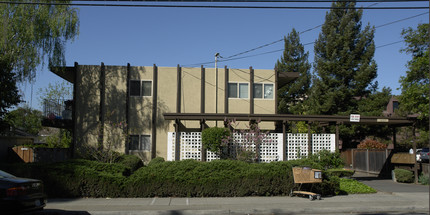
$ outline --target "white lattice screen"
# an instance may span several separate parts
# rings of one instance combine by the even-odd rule
[[[335,152],[335,134],[313,134],[312,137],[312,149],[313,153],[316,153],[322,150],[328,150],[332,152]]]
[[[279,161],[283,160],[282,147],[283,133],[269,133],[260,145],[260,161],[263,162]],[[180,156],[180,160],[190,159],[201,160],[201,132],[180,132],[180,147],[181,145]],[[308,134],[287,134],[287,150],[286,154],[287,160],[294,160],[300,157],[306,157],[308,154]],[[314,154],[324,149],[334,152],[335,150],[335,134],[312,134],[312,150]],[[171,161],[175,160],[175,140],[176,136],[175,132],[168,132],[168,149],[167,160]],[[231,150],[234,154],[238,147],[245,147],[246,139],[242,134],[234,134],[233,139],[234,137],[236,145],[230,146]],[[207,151],[207,161],[216,160],[220,158],[214,153]],[[251,143],[249,146],[249,150],[255,151],[255,144]]]
[[[306,157],[308,154],[308,134],[298,133],[300,134],[293,134],[289,133],[288,135],[287,133],[287,160],[293,160],[297,159],[301,157]]]

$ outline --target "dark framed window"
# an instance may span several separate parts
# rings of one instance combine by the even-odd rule
[[[142,81],[142,96],[152,96],[152,81]]]
[[[244,99],[248,98],[249,90],[248,83],[228,83],[228,91],[229,89],[228,96],[230,98],[244,98]]]
[[[254,98],[267,99],[273,99],[273,84],[272,84],[254,83],[254,90],[253,94]]]
[[[130,80],[130,96],[140,96],[140,94],[141,82],[136,80]]]
[[[130,80],[129,92],[130,96],[152,96],[152,81],[148,80],[142,80],[144,81],[138,80]]]
[[[151,140],[150,135],[130,135],[129,150],[132,151],[151,151]]]

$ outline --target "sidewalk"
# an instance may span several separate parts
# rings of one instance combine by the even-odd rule
[[[280,197],[248,197],[226,198],[112,198],[89,198],[67,199],[49,199],[44,211],[31,214],[40,215],[55,215],[59,214],[74,215],[115,215],[119,214],[136,215],[146,214],[151,215],[186,215],[233,214],[253,214],[257,215],[282,214],[292,215],[307,214],[370,214],[374,215],[379,214],[385,215],[390,214],[402,215],[411,214],[429,214],[429,186],[396,183],[389,179],[380,179],[375,176],[361,173],[358,173],[353,176],[358,180],[378,190],[377,194],[363,194],[327,197],[317,200],[311,201],[307,198],[282,196]]]
[[[192,214],[199,214],[203,215],[210,214],[288,214],[292,215],[299,214],[357,214],[374,213],[388,214],[392,213],[397,214],[428,214],[429,210],[429,194],[424,192],[416,193],[405,192],[403,193],[386,193],[381,192],[374,194],[367,194],[327,197],[320,200],[311,201],[306,198],[294,197],[249,197],[227,198],[123,198],[107,199],[103,198],[73,199],[50,199],[46,208],[44,214],[63,214],[94,214],[179,214],[183,215]]]

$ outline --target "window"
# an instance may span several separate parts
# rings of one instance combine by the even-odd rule
[[[152,96],[152,81],[148,81],[146,80],[142,81],[138,80],[130,80],[130,96]]]
[[[254,93],[253,91],[254,98],[269,99],[273,99],[273,84],[266,84],[258,83],[254,83]]]
[[[142,81],[142,96],[151,96],[152,94],[152,81]]]
[[[139,81],[131,80],[130,83],[130,96],[140,96],[140,87],[141,89],[140,84],[141,82]]]
[[[228,86],[228,97],[231,98],[248,98],[248,83],[229,83]]]
[[[151,140],[150,135],[130,135],[130,137],[129,150],[134,151],[151,151]]]

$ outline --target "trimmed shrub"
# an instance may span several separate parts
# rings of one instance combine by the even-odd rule
[[[395,169],[394,171],[397,182],[406,183],[413,183],[414,181],[414,176],[412,172],[412,171],[407,170],[403,169]]]
[[[40,179],[45,182],[45,191],[49,198],[62,197],[173,197],[210,197],[259,196],[288,195],[293,188],[298,188],[299,184],[294,184],[292,170],[293,166],[306,166],[317,169],[318,164],[309,159],[305,159],[281,162],[263,163],[250,163],[234,160],[221,160],[209,162],[201,162],[193,160],[166,162],[161,158],[153,160],[147,167],[137,169],[134,173],[129,176],[130,168],[120,163],[114,163],[110,164],[86,160],[70,160],[66,162],[46,164],[33,163],[29,164],[0,164],[0,168],[17,176]],[[315,184],[313,188],[324,195],[330,195],[338,193],[339,185],[337,177],[325,177],[322,184]]]
[[[131,173],[132,173],[138,169],[144,166],[143,162],[138,156],[134,155],[121,155],[117,163],[121,164],[130,169]]]
[[[165,162],[164,158],[160,157],[157,157],[153,159],[148,163],[148,166],[150,166]]]
[[[326,174],[329,176],[336,176],[340,178],[346,177],[347,178],[351,177],[354,173],[355,172],[354,170],[338,169],[329,169],[325,171],[325,175]]]
[[[341,193],[350,194],[355,194],[372,193],[376,193],[377,191],[373,188],[366,185],[353,179],[349,179],[341,178],[340,181],[340,191]]]

